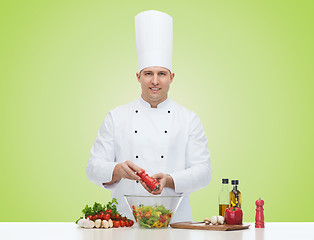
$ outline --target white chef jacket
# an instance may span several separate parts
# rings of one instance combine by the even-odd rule
[[[164,188],[161,195],[183,195],[182,201],[173,217],[171,222],[188,221],[192,221],[192,214],[189,199],[189,193],[205,187],[208,185],[211,179],[211,171],[210,156],[207,144],[208,143],[201,123],[199,118],[194,112],[190,111],[168,98],[163,102],[158,104],[157,108],[151,108],[149,103],[140,98],[140,99],[126,105],[120,106],[109,112],[102,124],[91,150],[91,156],[88,162],[86,170],[88,178],[90,181],[104,188],[102,183],[111,182],[113,171],[117,163],[121,163],[127,160],[131,161],[146,171],[147,174],[151,176],[159,172],[171,175],[176,189]],[[150,195],[139,182],[122,178],[120,181],[104,187],[112,191],[112,198],[116,198],[118,202],[118,209],[121,214],[126,216],[130,219],[134,219],[131,210],[130,210],[124,197],[125,194],[137,195]]]

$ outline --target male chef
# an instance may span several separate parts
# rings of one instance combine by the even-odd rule
[[[90,181],[102,187],[112,191],[112,197],[117,199],[119,212],[129,218],[134,218],[124,198],[124,194],[143,195],[183,195],[182,200],[171,222],[186,221],[192,221],[192,214],[189,199],[189,193],[207,186],[211,179],[211,171],[210,156],[204,131],[199,118],[196,114],[173,101],[168,98],[169,87],[175,76],[171,71],[172,59],[173,25],[173,20],[168,14],[152,10],[139,13],[135,18],[136,43],[138,60],[138,68],[137,79],[141,86],[142,92],[139,99],[126,105],[120,106],[109,112],[102,124],[91,150],[91,155],[86,168],[87,175]],[[151,191],[136,173],[143,170],[161,184],[159,190]]]

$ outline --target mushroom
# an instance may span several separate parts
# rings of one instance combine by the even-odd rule
[[[100,228],[101,226],[101,221],[103,220],[99,219],[96,219],[95,222],[95,226],[96,228]]]
[[[211,222],[213,225],[217,224],[218,220],[218,217],[216,216],[212,216],[211,221]]]
[[[222,216],[218,216],[218,224],[224,224],[224,217]]]
[[[111,219],[110,218],[108,222],[109,224],[109,228],[112,228],[113,227],[113,223]]]
[[[103,228],[108,229],[109,227],[109,222],[106,220],[102,220],[102,226]]]
[[[206,225],[209,225],[210,223],[210,219],[209,218],[205,218],[204,221]]]

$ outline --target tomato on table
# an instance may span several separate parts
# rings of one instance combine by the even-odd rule
[[[119,228],[120,226],[120,221],[115,221],[114,219],[113,224],[114,229],[115,228]]]
[[[120,227],[124,227],[125,226],[125,222],[122,220],[120,220]]]
[[[109,220],[110,218],[110,214],[108,213],[107,212],[104,216],[104,220],[110,221]]]
[[[100,214],[98,214],[100,219],[104,220],[105,215],[104,212],[100,212]]]
[[[112,212],[112,210],[110,209],[108,209],[104,212],[111,214]]]
[[[131,220],[130,219],[129,224],[130,227],[133,226],[134,222],[135,221]]]

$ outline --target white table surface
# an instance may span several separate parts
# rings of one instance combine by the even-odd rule
[[[231,231],[219,231],[199,230],[177,229],[172,228],[162,229],[141,229],[136,226],[126,228],[98,229],[87,229],[79,228],[75,223],[61,222],[0,222],[0,239],[3,240],[19,239],[17,240],[30,239],[55,239],[60,240],[64,239],[69,240],[73,239],[78,240],[91,240],[110,239],[133,240],[165,240],[169,239],[188,240],[207,240],[211,239],[220,240],[275,240],[314,240],[314,222],[300,223],[265,223],[265,229],[255,229],[254,223],[244,223],[251,224],[250,228],[245,230]]]

